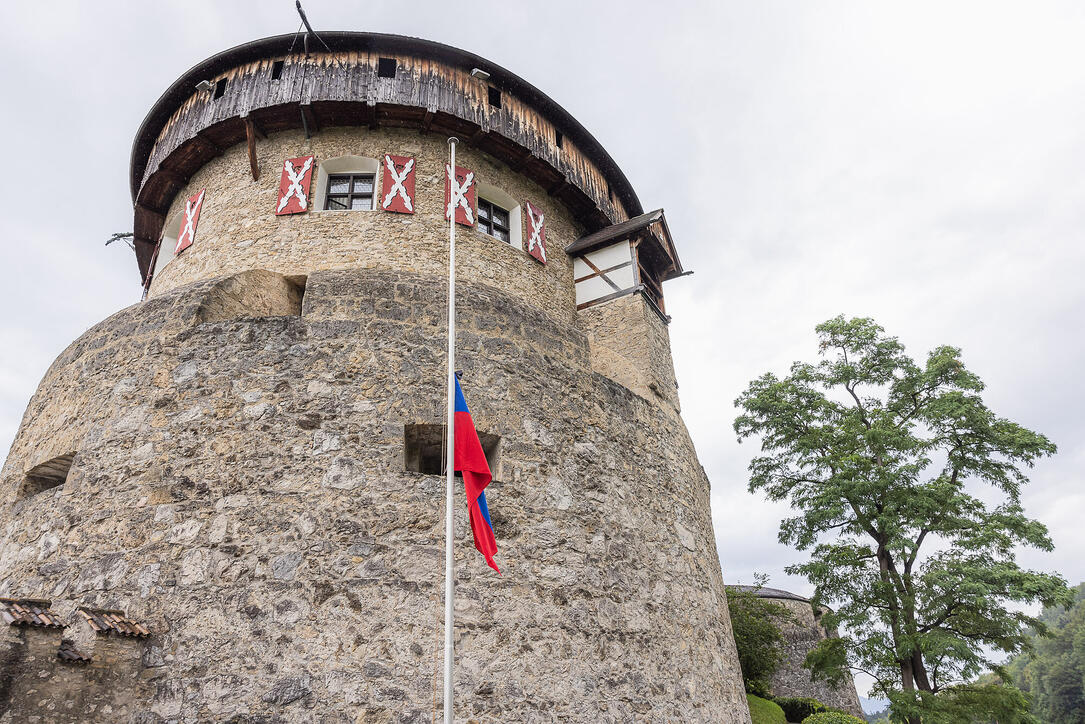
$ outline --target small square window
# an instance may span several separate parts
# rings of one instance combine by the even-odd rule
[[[445,424],[410,424],[404,426],[404,462],[406,471],[435,475],[444,475],[445,451]],[[479,438],[494,480],[500,480],[500,458],[501,436],[480,432]]]
[[[224,78],[217,80],[215,87],[213,98],[216,100],[220,98],[224,95],[226,88],[227,80]]]
[[[482,232],[506,242],[510,241],[509,211],[504,209],[489,201],[479,198],[478,203],[478,218],[477,228]]]
[[[272,80],[280,80],[284,66],[284,60],[279,60],[273,62],[271,77]]]
[[[395,78],[397,67],[397,60],[393,58],[386,58],[382,57],[378,59],[378,77],[385,78]]]
[[[491,107],[500,109],[502,106],[501,92],[492,86],[488,88],[488,102]]]
[[[373,210],[375,178],[373,174],[342,174],[329,176],[324,209],[329,210]]]

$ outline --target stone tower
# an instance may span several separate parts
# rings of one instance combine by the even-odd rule
[[[831,707],[845,711],[862,718],[863,713],[854,680],[850,679],[836,686],[824,681],[813,681],[810,670],[803,667],[807,654],[826,638],[838,636],[835,630],[826,628],[822,619],[827,611],[814,607],[810,599],[784,590],[766,587],[735,585],[729,587],[766,599],[784,607],[790,612],[792,619],[780,626],[783,637],[781,662],[769,682],[772,695],[779,697],[813,698]]]
[[[2,472],[0,527],[0,721],[287,721],[356,722],[429,721],[439,701],[443,536],[440,452],[444,406],[447,136],[462,138],[453,181],[467,193],[458,218],[459,358],[464,388],[495,475],[487,492],[504,575],[496,576],[472,549],[464,508],[457,524],[457,712],[466,722],[748,721],[710,517],[709,486],[680,416],[661,283],[684,273],[662,211],[646,212],[616,162],[572,116],[530,84],[479,56],[420,39],[364,33],[325,33],[319,53],[284,35],[241,45],[199,63],[165,91],[139,129],[131,160],[136,255],[147,298],[91,328],[56,359],[31,400]]]

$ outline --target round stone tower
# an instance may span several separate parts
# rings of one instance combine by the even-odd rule
[[[455,183],[466,199],[458,206],[458,367],[495,478],[487,492],[504,575],[495,575],[471,546],[466,507],[458,512],[456,709],[463,721],[748,721],[709,510],[709,485],[679,414],[661,284],[684,273],[662,210],[646,212],[616,162],[572,116],[526,81],[476,55],[425,40],[367,33],[325,33],[305,46],[293,36],[271,37],[234,48],[197,64],[166,90],[138,130],[131,161],[136,257],[147,298],[94,326],[56,359],[32,399],[3,469],[0,530],[0,721],[288,721],[357,722],[428,721],[440,702],[443,559],[443,480],[440,469],[444,413],[448,187]],[[461,138],[456,169],[447,169],[447,137]]]

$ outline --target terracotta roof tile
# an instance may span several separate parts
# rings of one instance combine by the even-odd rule
[[[124,612],[115,610],[103,610],[80,607],[79,612],[85,619],[96,633],[104,635],[111,633],[117,633],[124,636],[137,637],[145,637],[149,635],[149,630],[144,626],[125,617]]]
[[[57,656],[63,661],[81,664],[85,664],[91,661],[91,657],[85,655],[75,648],[74,642],[69,639],[63,639],[57,652]]]
[[[29,626],[58,628],[63,629],[66,625],[49,609],[50,601],[27,599],[0,599],[0,617],[11,626]]]

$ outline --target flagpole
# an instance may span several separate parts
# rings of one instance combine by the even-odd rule
[[[455,384],[455,219],[458,206],[457,185],[450,180],[446,182],[449,187],[449,262],[447,378],[446,455],[446,509],[445,594],[444,699],[444,724],[453,724],[453,668],[454,646],[453,634],[454,618],[454,559],[453,552],[454,524],[454,420]],[[455,155],[458,138],[449,137],[451,180],[455,179],[456,160]]]

